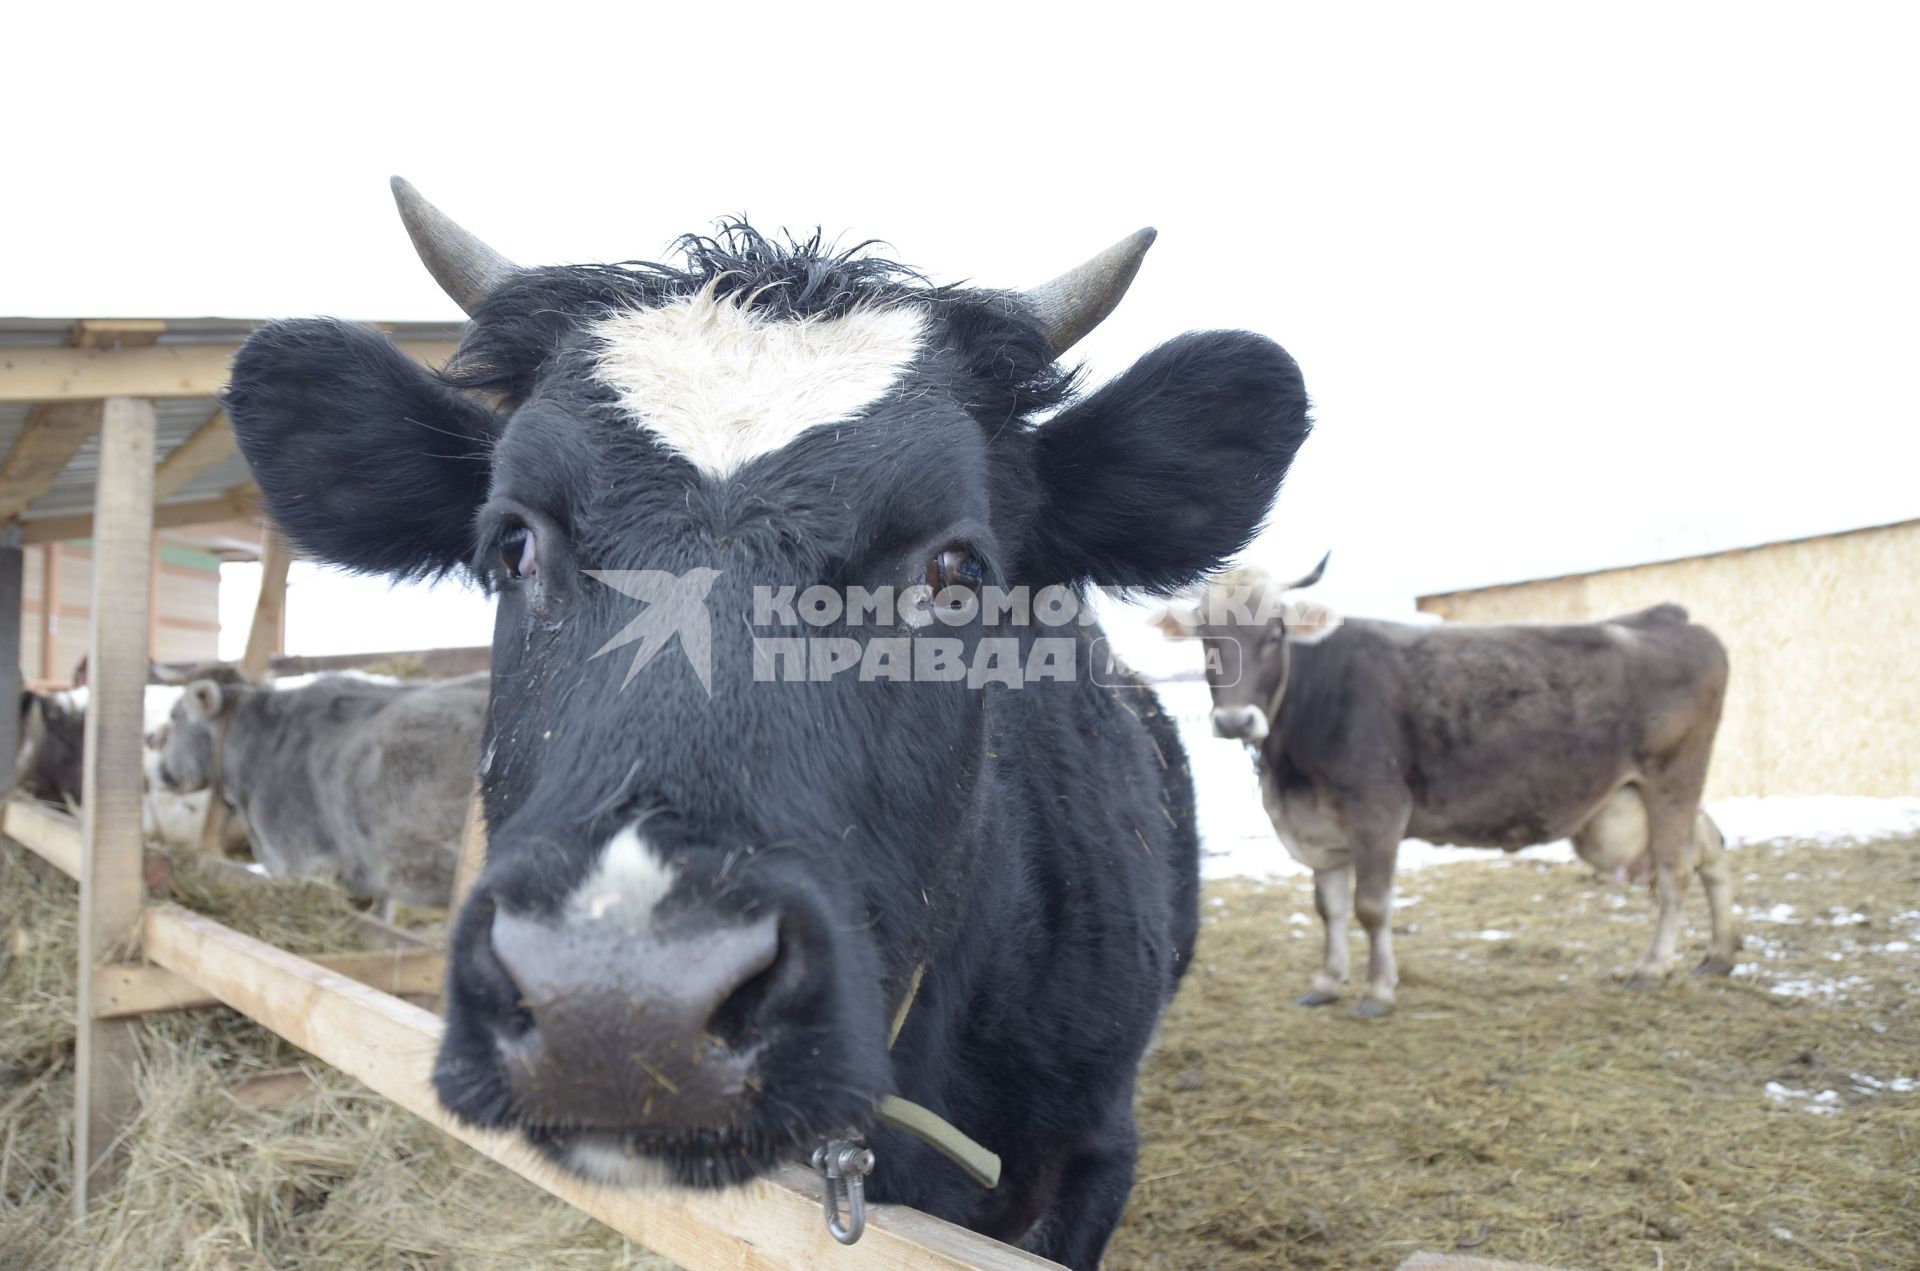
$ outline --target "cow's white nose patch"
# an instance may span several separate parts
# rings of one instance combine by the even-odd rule
[[[1226,738],[1239,739],[1257,743],[1264,740],[1268,730],[1266,721],[1258,708],[1251,706],[1215,708],[1212,715],[1216,735]]]
[[[614,922],[634,932],[647,929],[660,902],[669,894],[676,877],[670,865],[660,859],[641,836],[637,826],[627,826],[608,840],[596,865],[566,903],[565,910],[569,924]]]
[[[744,296],[718,296],[710,289],[654,307],[619,312],[591,327],[600,352],[595,377],[613,389],[635,422],[711,477],[724,478],[749,460],[781,450],[808,429],[853,420],[899,382],[924,345],[927,317],[921,309],[907,305],[859,308],[835,318],[771,318]]]
[[[564,1152],[565,1163],[575,1172],[598,1184],[640,1190],[658,1190],[667,1186],[670,1180],[666,1168],[657,1161],[628,1152],[605,1136],[584,1138],[569,1145]]]

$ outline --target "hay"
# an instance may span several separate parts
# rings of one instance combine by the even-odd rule
[[[401,652],[369,662],[355,669],[366,675],[383,676],[406,681],[420,680],[429,678],[424,658],[418,652]]]
[[[1594,882],[1579,865],[1471,862],[1403,875],[1396,945],[1403,977],[1398,1015],[1379,1024],[1291,1005],[1317,961],[1320,937],[1304,881],[1212,887],[1197,961],[1143,1074],[1139,1106],[1144,1147],[1132,1204],[1106,1263],[1110,1271],[1156,1268],[1390,1268],[1418,1249],[1452,1249],[1564,1267],[1912,1268],[1920,1265],[1920,1095],[1858,1090],[1852,1076],[1920,1077],[1920,853],[1903,841],[1842,850],[1802,846],[1751,847],[1733,853],[1740,905],[1753,912],[1784,904],[1821,923],[1748,924],[1747,969],[1728,982],[1684,976],[1666,990],[1633,995],[1613,982],[1650,937],[1650,900]],[[1704,905],[1693,895],[1687,949],[1704,947]],[[1836,1090],[1839,1111],[1820,1117],[1803,1107],[1821,1090]],[[1836,985],[1846,1002],[1778,995],[1776,984],[1817,993]],[[1810,1093],[1774,1102],[1767,1082]]]
[[[668,1266],[616,1234],[232,1012],[212,1010],[149,1017],[140,1023],[142,1112],[129,1131],[126,1173],[80,1233],[68,1224],[77,892],[70,880],[12,845],[0,845],[0,1102],[0,1266],[13,1271],[55,1267],[158,1266],[226,1271],[244,1268],[615,1268]],[[353,948],[357,935],[344,894],[322,883],[253,885],[177,869],[174,897],[283,947],[311,953]],[[311,1085],[281,1107],[248,1107],[229,1090],[236,1079],[294,1065],[310,1073]]]
[[[1111,1269],[1390,1268],[1418,1249],[1453,1249],[1562,1267],[1906,1268],[1920,1265],[1920,1095],[1858,1090],[1851,1076],[1920,1077],[1920,842],[1848,848],[1750,847],[1733,854],[1748,911],[1788,904],[1814,924],[1749,923],[1748,971],[1729,982],[1686,979],[1658,993],[1631,995],[1612,982],[1649,936],[1649,900],[1592,882],[1577,865],[1474,862],[1405,876],[1396,928],[1404,978],[1399,1015],[1379,1025],[1290,1005],[1318,957],[1310,900],[1300,882],[1212,886],[1198,961],[1142,1074],[1140,1182],[1106,1264]],[[131,1131],[129,1171],[82,1236],[67,1227],[75,893],[71,882],[10,846],[0,853],[0,1267],[137,1266],[241,1268],[661,1266],[621,1238],[228,1011],[153,1016],[142,1024],[144,1113]],[[353,945],[343,897],[319,883],[237,888],[184,875],[175,893],[260,936],[314,952]],[[247,1108],[228,1091],[235,1078],[301,1064],[313,1086],[281,1108]],[[1805,1092],[1836,1089],[1839,1111],[1822,1117],[1766,1097],[1769,1080]],[[1820,987],[1854,976],[1843,1003],[1777,995],[1775,985]]]

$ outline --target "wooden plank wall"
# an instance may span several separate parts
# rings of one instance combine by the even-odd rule
[[[1920,794],[1920,676],[1913,675],[1911,651],[1920,639],[1920,520],[1895,525],[1611,571],[1423,597],[1421,608],[1460,622],[1591,621],[1669,601],[1680,603],[1727,644],[1730,658],[1729,691],[1709,779],[1708,797],[1835,794],[1893,797]]]

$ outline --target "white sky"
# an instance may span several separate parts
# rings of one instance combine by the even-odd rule
[[[8,16],[9,186],[0,202],[0,310],[24,314],[441,317],[454,313],[414,260],[389,204],[385,177],[399,171],[506,254],[527,263],[645,257],[721,213],[883,239],[934,276],[1016,286],[1045,279],[1143,223],[1162,234],[1125,306],[1081,348],[1099,381],[1162,339],[1195,327],[1246,326],[1280,339],[1302,362],[1320,419],[1256,553],[1280,570],[1302,570],[1333,547],[1324,597],[1358,612],[1405,613],[1414,594],[1920,515],[1920,306],[1918,18],[1894,5],[1698,5],[1120,6],[747,4],[679,11],[545,2],[475,26],[475,6],[27,6]],[[456,640],[388,597],[301,577],[289,603],[296,651],[483,640],[484,620]]]

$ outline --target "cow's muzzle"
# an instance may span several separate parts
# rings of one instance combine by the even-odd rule
[[[1236,707],[1216,707],[1211,714],[1214,731],[1218,737],[1242,741],[1252,745],[1258,745],[1264,741],[1268,732],[1268,722],[1264,714],[1255,706],[1240,706]]]
[[[515,988],[532,1028],[498,1042],[508,1089],[520,1118],[556,1127],[669,1133],[694,1129],[722,1129],[739,1122],[754,1100],[753,1068],[760,1047],[755,1026],[778,988],[782,941],[775,916],[659,932],[634,932],[601,925],[563,926],[499,911],[491,924],[491,950]]]

